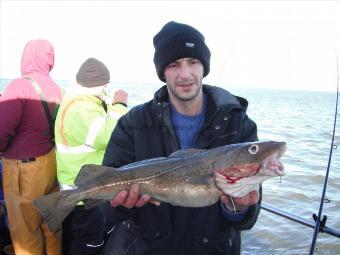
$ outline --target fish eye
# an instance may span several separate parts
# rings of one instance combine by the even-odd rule
[[[248,147],[248,152],[251,154],[256,154],[259,150],[259,146],[255,144],[251,145]]]

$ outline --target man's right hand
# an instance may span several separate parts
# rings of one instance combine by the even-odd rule
[[[114,207],[123,206],[129,209],[133,208],[134,207],[141,207],[148,203],[151,203],[158,206],[161,202],[153,200],[152,199],[149,195],[144,194],[140,196],[139,194],[140,188],[138,184],[133,184],[130,189],[129,191],[125,190],[122,191],[117,194],[110,202],[111,206]]]
[[[120,89],[116,91],[115,92],[113,98],[112,104],[119,103],[123,103],[123,104],[127,105],[128,97],[128,93],[121,89]]]

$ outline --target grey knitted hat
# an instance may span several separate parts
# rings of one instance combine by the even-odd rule
[[[95,87],[103,85],[110,82],[110,74],[108,68],[100,61],[94,58],[89,58],[81,65],[76,77],[77,82],[84,87]]]
[[[161,81],[165,82],[163,75],[164,75],[164,70],[166,66],[180,58],[194,58],[199,59],[202,63],[204,67],[204,77],[209,74],[210,68],[210,58],[211,54],[209,49],[205,43],[205,38],[198,30],[191,26],[171,21],[164,25],[162,29],[154,36],[153,41],[154,46],[155,50],[154,57],[154,62],[158,76]]]

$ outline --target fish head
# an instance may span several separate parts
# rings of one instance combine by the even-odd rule
[[[216,185],[227,194],[235,196],[242,196],[259,187],[259,184],[268,179],[278,176],[283,176],[285,173],[284,166],[280,160],[286,149],[286,142],[269,141],[263,142],[243,143],[222,147],[212,165],[213,172]]]

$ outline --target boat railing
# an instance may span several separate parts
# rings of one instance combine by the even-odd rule
[[[316,214],[313,214],[313,218],[314,220],[307,219],[298,215],[294,214],[265,203],[261,203],[261,208],[267,211],[285,218],[290,220],[301,224],[311,228],[315,229],[316,225]],[[335,237],[336,237],[340,238],[340,230],[330,227],[326,226],[327,216],[324,216],[322,221],[320,225],[320,229],[319,229],[321,233],[326,233]]]

